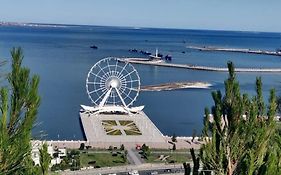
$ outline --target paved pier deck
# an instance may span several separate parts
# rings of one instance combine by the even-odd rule
[[[137,58],[125,58],[120,60],[120,61],[127,62],[134,64],[139,64],[155,66],[169,67],[176,68],[190,69],[195,70],[208,71],[227,72],[228,72],[228,68],[215,67],[203,66],[199,66],[187,64],[181,64],[167,63],[163,61],[162,62],[156,61],[147,61],[147,59]],[[235,72],[252,72],[271,73],[281,73],[281,68],[235,68]]]
[[[80,116],[87,142],[94,147],[107,148],[111,145],[112,146],[119,146],[123,144],[127,147],[134,147],[138,144],[142,144],[145,143],[150,146],[153,147],[168,148],[169,146],[164,136],[160,131],[146,115],[143,111],[137,114],[93,114],[85,112],[81,112]],[[130,130],[139,130],[135,133],[140,133],[138,134],[126,133],[125,130]],[[116,131],[120,129],[120,132]]]

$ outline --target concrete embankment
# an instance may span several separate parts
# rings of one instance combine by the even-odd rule
[[[175,68],[181,68],[195,70],[208,71],[227,72],[228,70],[227,68],[215,67],[203,66],[199,66],[188,64],[181,64],[167,63],[163,61],[162,62],[158,61],[149,61],[136,58],[126,58],[124,59],[120,59],[120,61],[125,62],[127,62],[135,64],[141,64],[146,65],[159,66]],[[281,68],[235,68],[235,71],[238,72],[252,72],[271,73],[281,73]]]
[[[93,142],[81,140],[50,140],[46,142],[48,143],[48,144],[53,146],[54,147],[72,149],[79,149],[79,148],[82,142],[83,144],[84,142],[85,146],[91,146],[91,148],[95,148],[108,149],[110,145],[111,146],[115,146],[120,147],[120,141],[118,142]],[[152,148],[165,149],[172,148],[171,139],[172,136],[168,136],[166,135],[162,138],[166,141],[163,143],[152,143],[148,141],[146,142],[141,142],[137,141],[131,142],[130,143],[122,140],[121,144],[124,144],[126,148],[135,148],[137,144],[141,145],[144,143]],[[182,136],[177,136],[177,140],[176,145],[177,149],[191,149],[189,148],[199,149],[201,145],[204,142],[201,142],[199,137],[195,137],[195,139],[192,138],[194,137]],[[33,140],[32,143],[40,142],[42,141],[37,140]]]
[[[274,51],[260,50],[243,49],[233,48],[226,48],[210,47],[203,47],[191,46],[187,46],[187,48],[192,49],[203,51],[215,51],[232,52],[237,52],[244,53],[255,54],[270,55],[277,56],[281,56],[281,52]]]
[[[185,89],[191,88],[202,89],[206,89],[211,87],[212,85],[210,83],[202,82],[174,82],[170,83],[166,83],[155,85],[142,86],[141,89],[141,91],[159,91],[168,90]]]

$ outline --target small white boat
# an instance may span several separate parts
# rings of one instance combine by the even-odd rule
[[[161,58],[158,52],[158,49],[156,47],[156,51],[155,55],[149,55],[150,59],[154,59],[152,60],[158,59],[159,60],[160,59],[161,61],[162,56]]]

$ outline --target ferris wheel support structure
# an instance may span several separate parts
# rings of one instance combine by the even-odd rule
[[[113,57],[109,57],[101,60],[94,65],[90,70],[87,77],[86,84],[86,88],[88,96],[91,100],[94,106],[90,106],[80,105],[84,110],[96,113],[107,112],[116,112],[133,113],[137,113],[141,111],[145,106],[134,107],[130,107],[136,100],[140,90],[140,78],[135,68],[129,63],[120,62],[118,58]]]

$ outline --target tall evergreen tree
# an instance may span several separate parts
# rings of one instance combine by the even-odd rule
[[[38,92],[39,77],[35,75],[31,77],[29,69],[22,67],[23,53],[21,48],[14,48],[11,50],[12,62],[12,68],[11,72],[8,76],[8,80],[9,86],[0,88],[0,174],[10,175],[25,174],[29,174],[26,172],[31,172],[28,168],[33,167],[29,164],[33,161],[30,161],[31,146],[30,142],[31,138],[31,130],[35,121],[37,112],[40,103],[40,99]]]
[[[245,94],[241,95],[238,80],[237,82],[233,63],[228,62],[229,76],[225,83],[225,93],[224,97],[220,91],[211,93],[215,104],[211,109],[213,117],[211,121],[208,108],[205,111],[205,115],[203,132],[203,137],[205,142],[200,151],[200,156],[205,170],[213,170],[217,174],[223,175],[244,174],[265,174],[270,171],[273,172],[277,170],[273,163],[270,163],[266,160],[269,160],[276,163],[275,158],[269,151],[270,148],[274,148],[272,140],[274,137],[276,129],[276,124],[273,118],[274,118],[277,106],[276,103],[275,91],[271,89],[268,108],[266,117],[265,114],[265,109],[262,94],[262,87],[261,78],[257,78],[256,83],[256,87],[257,95],[251,99]]]
[[[51,162],[51,157],[48,152],[48,145],[45,143],[43,144],[41,149],[39,149],[40,155],[40,164],[42,175],[46,175],[48,174],[49,166]]]

